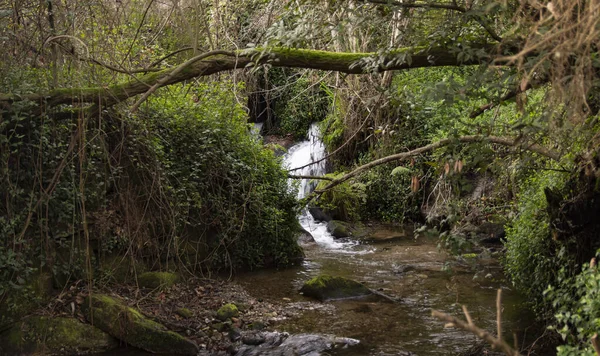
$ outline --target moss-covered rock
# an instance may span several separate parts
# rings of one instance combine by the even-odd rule
[[[239,316],[239,311],[236,305],[231,303],[228,303],[221,307],[217,312],[217,318],[220,320],[224,321],[230,318]]]
[[[193,312],[190,309],[186,308],[180,308],[176,310],[175,309],[175,313],[183,318],[188,319],[192,317],[193,316]]]
[[[106,333],[97,328],[90,325],[84,324],[73,318],[53,318],[34,316],[17,323],[10,329],[0,335],[0,354],[21,354],[25,353],[46,354],[76,354],[93,353],[110,350],[118,346],[118,341]]]
[[[345,222],[336,220],[330,220],[327,225],[327,229],[331,234],[334,238],[340,238],[352,236],[352,234],[348,226]]]
[[[145,317],[137,310],[126,305],[114,298],[105,295],[95,294],[86,299],[82,305],[82,309],[87,319],[94,325],[113,336],[133,346],[155,353],[167,353],[172,354],[195,355],[198,351],[197,345],[193,342],[174,332],[167,330],[164,326]]]
[[[350,298],[364,296],[372,294],[372,293],[367,287],[360,283],[343,277],[338,277],[327,275],[321,275],[306,282],[303,286],[300,291],[306,296],[318,299],[322,301],[332,299]]]
[[[138,276],[138,285],[141,287],[156,289],[157,288],[168,288],[172,286],[179,280],[179,276],[177,274],[168,272],[147,272]]]

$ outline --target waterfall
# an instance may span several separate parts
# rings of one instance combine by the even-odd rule
[[[298,167],[302,167],[310,163],[319,161],[326,156],[326,151],[323,143],[320,138],[320,132],[317,123],[313,123],[309,129],[308,140],[300,142],[290,148],[284,158],[284,164],[291,169]],[[334,249],[340,249],[354,244],[344,242],[335,241],[333,237],[327,230],[327,222],[316,222],[307,209],[304,209],[299,218],[300,225],[312,234],[316,242],[323,247]],[[292,172],[293,174],[300,175],[323,176],[326,172],[326,161],[322,161]],[[298,194],[298,199],[302,199],[315,189],[317,183],[308,179],[302,179],[300,183]]]

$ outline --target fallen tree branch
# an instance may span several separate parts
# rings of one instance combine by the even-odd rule
[[[378,159],[361,166],[346,174],[334,180],[322,189],[315,190],[312,197],[307,200],[308,201],[330,189],[350,179],[367,170],[380,165],[394,161],[401,161],[421,154],[430,151],[455,143],[471,143],[484,142],[497,144],[512,147],[516,147],[537,153],[543,156],[547,157],[556,161],[560,160],[560,154],[537,144],[529,144],[525,141],[506,137],[476,135],[474,136],[465,136],[454,138],[447,138],[425,146],[406,152],[395,154]]]
[[[275,67],[303,68],[335,71],[351,74],[360,74],[373,72],[373,70],[384,71],[424,67],[468,65],[478,64],[487,59],[474,57],[460,62],[456,54],[447,48],[442,47],[430,48],[422,47],[398,49],[387,54],[382,59],[379,53],[346,53],[277,47],[266,50],[260,49],[236,51],[235,56],[227,55],[214,55],[203,60],[196,60],[183,66],[179,66],[144,75],[128,82],[106,87],[78,88],[68,88],[58,89],[42,94],[29,94],[23,95],[0,93],[0,103],[5,104],[26,100],[45,102],[47,107],[63,104],[102,102],[107,107],[148,91],[148,87],[170,85],[201,76],[206,76],[220,72],[243,68],[249,65],[267,63]],[[494,53],[498,44],[488,44],[478,47],[486,53]],[[381,58],[381,63],[376,69],[364,59]]]
[[[431,315],[437,318],[463,330],[470,332],[477,336],[479,338],[487,342],[494,347],[496,347],[502,351],[507,355],[512,356],[520,356],[519,352],[515,350],[505,342],[501,340],[496,338],[491,334],[485,330],[482,329],[471,323],[471,324],[465,322],[457,318],[447,314],[434,310],[433,310]]]
[[[497,310],[497,337],[495,337],[487,331],[480,328],[475,325],[467,309],[463,304],[462,308],[467,322],[442,312],[436,310],[432,310],[432,316],[448,323],[446,326],[453,327],[457,327],[463,330],[473,333],[474,335],[490,344],[493,348],[497,348],[509,356],[520,356],[520,354],[517,350],[512,348],[509,344],[502,340],[501,335],[502,335],[501,320],[501,289],[498,289],[496,302]]]
[[[334,179],[329,177],[321,176],[303,175],[294,175],[288,174],[288,178],[293,179],[307,179],[324,180],[333,181]]]
[[[209,57],[217,55],[231,56],[235,56],[235,53],[227,51],[217,50],[198,55],[188,60],[182,64],[173,69],[170,73],[159,80],[149,89],[142,96],[131,108],[131,112],[136,112],[140,105],[154,92],[163,85],[196,62]]]

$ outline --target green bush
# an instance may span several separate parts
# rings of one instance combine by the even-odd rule
[[[165,187],[171,197],[170,202],[176,222],[176,235],[185,240],[187,231],[206,231],[205,248],[208,252],[207,263],[211,266],[225,266],[254,268],[271,265],[280,266],[290,264],[301,254],[295,240],[297,229],[295,194],[289,191],[287,184],[287,174],[272,151],[264,149],[249,133],[246,113],[231,94],[233,85],[225,83],[220,85],[199,85],[181,88],[179,92],[151,100],[139,118],[150,133],[147,140],[159,161],[165,176]]]
[[[555,316],[555,324],[550,328],[557,331],[568,345],[558,346],[558,355],[563,356],[588,355],[597,355],[590,341],[594,334],[600,332],[600,273],[596,267],[585,264],[580,274],[573,278],[568,268],[561,268],[558,274],[556,285],[549,286],[545,292],[546,299],[556,311]]]
[[[360,219],[359,211],[360,207],[365,203],[366,198],[365,189],[365,185],[359,182],[351,181],[346,181],[324,192],[316,204],[322,208],[335,220],[354,221]],[[330,174],[324,176],[336,180],[344,175],[343,171]],[[316,188],[317,190],[325,188],[331,181],[326,180],[321,180]]]
[[[517,215],[506,225],[506,254],[503,261],[505,270],[515,287],[526,295],[538,313],[542,315],[549,310],[543,299],[543,293],[549,285],[554,283],[557,279],[557,266],[565,263],[562,255],[557,252],[561,249],[552,238],[550,232],[546,198],[544,192],[544,188],[559,189],[563,187],[568,176],[562,172],[540,171],[530,177],[523,185],[523,190],[518,199]]]
[[[416,194],[411,191],[411,174],[392,174],[393,169],[393,165],[384,165],[373,168],[361,175],[358,179],[365,187],[365,201],[360,207],[360,217],[364,220],[376,220],[390,222],[397,222],[402,223],[406,219],[415,221],[419,219],[420,194]]]
[[[275,100],[274,112],[277,119],[279,127],[283,134],[291,134],[296,139],[300,140],[305,138],[311,124],[313,122],[322,120],[327,114],[329,101],[324,84],[315,85],[308,77],[296,75],[292,77],[293,83],[280,89],[280,94]],[[278,69],[285,73],[291,70]],[[289,81],[289,78],[284,79]]]

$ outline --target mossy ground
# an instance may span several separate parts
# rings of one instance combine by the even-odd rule
[[[140,287],[151,288],[153,289],[158,288],[168,288],[172,286],[179,281],[179,277],[177,274],[168,272],[147,272],[138,276],[138,283]]]
[[[118,346],[118,341],[99,329],[87,324],[83,324],[76,319],[60,317],[53,318],[37,316],[32,316],[16,324],[10,329],[0,336],[0,353],[13,354],[31,353],[42,354],[75,354],[99,352],[109,350]]]

